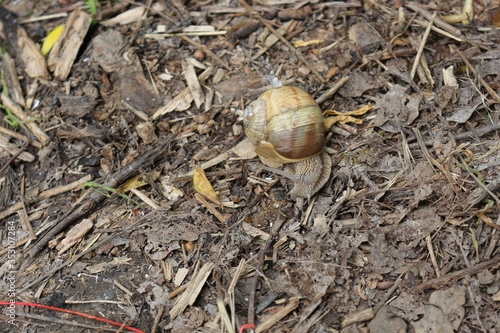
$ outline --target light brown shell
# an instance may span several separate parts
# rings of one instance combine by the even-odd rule
[[[261,156],[282,163],[293,163],[317,155],[322,151],[325,142],[324,118],[318,105],[310,95],[300,88],[289,86],[281,86],[266,91],[246,108],[243,115],[246,134],[250,140],[256,147],[255,151]]]

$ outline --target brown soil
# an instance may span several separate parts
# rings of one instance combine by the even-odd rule
[[[0,299],[2,304],[0,332],[129,332],[132,326],[136,332],[237,332],[246,324],[255,324],[257,332],[500,332],[500,96],[500,6],[496,0],[476,0],[467,15],[452,23],[447,15],[460,16],[469,1],[355,0],[348,2],[266,0],[244,1],[100,1],[94,13],[92,2],[23,0],[2,2],[0,35],[3,91],[0,130]],[[240,149],[244,139],[243,108],[276,84],[301,87],[319,101],[321,110],[356,111],[332,125],[340,116],[327,114],[326,152],[332,157],[332,173],[326,185],[309,199],[292,200],[289,192],[295,183],[267,167],[250,151]],[[69,313],[23,305],[8,308],[9,301],[40,304],[85,313],[130,326],[125,328]],[[50,31],[64,23],[65,30],[47,58],[37,51]],[[207,179],[192,177],[198,165],[203,169]]]

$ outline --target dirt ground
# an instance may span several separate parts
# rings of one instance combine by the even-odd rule
[[[0,332],[500,332],[500,3],[495,0],[406,1],[402,0],[302,1],[282,0],[174,1],[43,1],[2,1],[0,35],[3,87],[0,132]],[[263,92],[281,84],[307,90],[325,113],[325,150],[333,165],[327,184],[310,197],[293,200],[290,193],[295,182],[263,164],[246,140],[242,111]],[[105,322],[70,311],[87,314],[115,322]]]

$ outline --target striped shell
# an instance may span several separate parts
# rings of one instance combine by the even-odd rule
[[[318,105],[309,94],[300,88],[288,86],[281,86],[269,90],[265,92],[245,109],[243,119],[247,136],[256,147],[255,151],[261,156],[280,163],[290,163],[299,161],[321,153],[325,142],[324,118]]]

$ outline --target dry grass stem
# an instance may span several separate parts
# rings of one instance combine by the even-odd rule
[[[437,277],[443,276],[442,275],[439,266],[437,262],[436,258],[432,244],[432,240],[430,235],[427,235],[426,238],[425,238],[428,251]]]
[[[425,32],[420,43],[411,72],[411,78],[413,79],[418,67],[420,63],[420,59],[423,53],[425,45],[433,24],[435,20],[437,13],[438,12],[434,12],[431,17]]]
[[[193,305],[200,292],[204,285],[208,277],[211,273],[213,268],[215,267],[215,263],[205,263],[201,268],[188,284],[186,289],[182,295],[176,302],[170,311],[170,315],[173,320],[176,317],[185,310],[188,305]]]
[[[469,70],[471,70],[477,77],[480,82],[494,100],[498,103],[500,103],[500,97],[482,77],[458,48],[454,48],[454,50],[462,59],[467,66]]]
[[[260,324],[256,327],[255,332],[258,333],[264,332],[269,329],[276,324],[281,320],[284,318],[298,307],[300,303],[299,300],[295,299],[290,301],[290,303],[285,306],[279,311],[269,318],[264,322]]]

